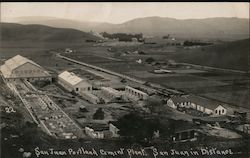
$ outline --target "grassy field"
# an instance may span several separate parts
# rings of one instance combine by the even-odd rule
[[[249,39],[244,39],[246,40],[241,40],[232,42],[228,42],[221,44],[217,44],[200,48],[196,49],[186,50],[182,50],[181,49],[180,54],[173,56],[178,62],[183,62],[201,65],[221,68],[228,69],[240,70],[245,71],[249,71],[249,60],[250,62],[249,53],[250,49],[249,44]]]
[[[6,42],[1,45],[0,52],[1,52],[0,57],[5,59],[18,54],[24,55],[45,67],[61,71],[76,66],[63,60],[56,58],[54,53],[50,51],[61,51],[68,47],[75,49],[77,53],[68,55],[71,57],[84,62],[106,68],[116,72],[123,73],[157,83],[185,91],[206,96],[215,99],[232,104],[249,108],[249,104],[250,100],[247,94],[249,94],[249,76],[243,75],[224,73],[220,73],[208,72],[194,69],[178,68],[172,68],[170,69],[176,73],[172,74],[153,74],[147,71],[155,69],[155,67],[147,64],[139,64],[134,61],[140,58],[144,59],[151,56],[157,60],[166,61],[174,55],[179,53],[179,48],[171,46],[143,45],[139,46],[145,49],[146,55],[131,55],[123,57],[118,57],[121,61],[113,60],[113,58],[117,58],[115,53],[106,50],[110,47],[93,46],[89,44],[81,44],[53,43],[16,43]],[[133,51],[138,49],[138,47],[117,47],[117,52],[123,52],[128,49]]]

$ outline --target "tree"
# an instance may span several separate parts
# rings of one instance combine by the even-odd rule
[[[155,119],[145,119],[136,113],[131,113],[126,115],[125,115],[119,119],[118,118],[117,124],[116,124],[120,131],[119,132],[120,135],[123,136],[131,138],[133,138],[138,141],[141,140],[145,140],[145,138],[148,140],[152,138],[153,136],[154,131],[155,131],[159,130],[160,126],[159,120]]]
[[[163,105],[162,101],[156,99],[150,98],[144,101],[145,103],[145,108],[146,106],[149,110],[150,109],[151,112],[161,112],[162,111]]]
[[[94,114],[93,117],[93,119],[99,120],[103,120],[104,118],[104,113],[102,109],[103,108],[98,108]]]
[[[143,55],[147,54],[143,51],[139,51],[138,54]]]

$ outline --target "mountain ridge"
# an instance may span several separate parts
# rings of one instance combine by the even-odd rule
[[[99,39],[99,38],[89,33],[83,32],[75,29],[67,28],[57,28],[43,25],[35,24],[26,25],[14,23],[2,23],[0,24],[1,32],[1,41],[31,41],[33,42],[37,41],[41,42],[62,42],[60,41],[72,43],[75,42],[79,43],[83,42],[87,39]]]
[[[22,18],[18,23],[25,24],[38,24],[62,28],[72,28],[77,29],[83,31],[89,31],[104,32],[115,33],[119,32],[126,33],[142,33],[149,36],[160,36],[164,35],[169,34],[176,37],[189,38],[207,38],[233,40],[244,39],[249,37],[249,19],[232,17],[218,17],[214,18],[194,19],[178,19],[166,17],[151,16],[153,17],[146,17],[133,19],[119,24],[115,24],[103,22],[91,22],[71,20],[58,18],[45,20],[46,19],[34,21],[35,20],[27,20],[30,18]]]

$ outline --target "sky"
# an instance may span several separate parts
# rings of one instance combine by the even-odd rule
[[[201,3],[193,2],[149,2],[150,3],[142,2],[133,3],[125,2],[104,2],[87,2],[75,3],[63,2],[53,2],[55,3],[47,2],[48,3],[42,2],[13,2],[9,3],[5,2],[0,3],[1,7],[1,21],[8,22],[13,22],[13,18],[14,19],[18,17],[35,16],[41,16],[61,18],[83,21],[107,22],[112,23],[121,23],[137,18],[153,16],[167,17],[171,18],[182,19],[196,19],[216,17],[230,17],[249,18],[249,3],[240,3],[232,2],[234,3],[224,2],[199,2]]]

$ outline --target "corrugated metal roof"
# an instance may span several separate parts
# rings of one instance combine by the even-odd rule
[[[61,75],[60,73],[58,77],[61,79],[62,79],[68,83],[72,85],[75,85],[81,82],[82,81],[84,80],[82,79],[74,74],[75,73],[71,73],[67,71],[65,71],[61,73]]]

